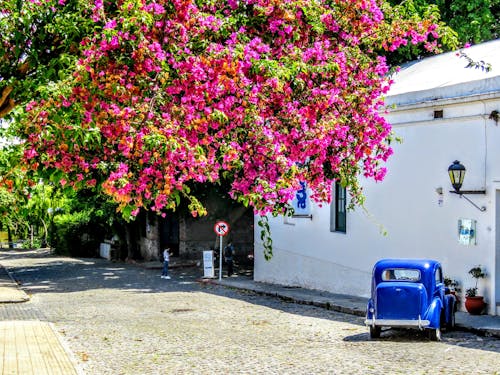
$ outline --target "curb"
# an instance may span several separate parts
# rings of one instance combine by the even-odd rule
[[[495,337],[500,339],[500,330],[496,329],[482,328],[477,328],[460,324],[456,324],[455,329],[476,334],[477,335],[487,337]]]
[[[220,284],[218,284],[223,286],[235,289],[239,289],[248,290],[255,292],[256,294],[269,296],[278,298],[286,302],[291,302],[304,305],[309,305],[322,308],[329,310],[348,314],[363,317],[366,315],[366,311],[361,311],[357,309],[344,306],[328,302],[310,301],[312,300],[301,299],[284,295],[277,292],[271,292],[260,290],[241,288],[235,286]]]
[[[0,290],[4,289],[0,294],[0,303],[21,303],[29,301],[30,299],[29,295],[23,290],[13,277],[11,273],[4,267],[0,265],[0,286]],[[8,280],[2,280],[2,273],[8,276]]]

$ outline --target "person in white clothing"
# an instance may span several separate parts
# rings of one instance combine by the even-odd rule
[[[168,248],[166,248],[163,253],[163,269],[161,277],[162,278],[166,279],[170,279],[170,275],[169,277],[168,272],[170,253],[170,249]]]

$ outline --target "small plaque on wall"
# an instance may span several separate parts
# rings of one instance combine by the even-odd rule
[[[458,220],[458,227],[459,243],[463,245],[476,245],[476,220],[470,219],[465,219],[463,218]]]
[[[294,210],[293,218],[312,218],[311,211],[311,204],[308,193],[307,186],[306,182],[300,182],[301,189],[297,191],[295,197],[292,202],[292,206]]]

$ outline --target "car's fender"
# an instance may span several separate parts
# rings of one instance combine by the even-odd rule
[[[374,310],[374,306],[372,298],[371,300],[370,298],[367,304],[366,317],[366,319],[371,319],[373,318]]]
[[[441,312],[443,308],[443,303],[441,299],[436,297],[432,299],[432,301],[427,310],[424,318],[430,322],[428,329],[429,328],[439,328],[440,326]]]

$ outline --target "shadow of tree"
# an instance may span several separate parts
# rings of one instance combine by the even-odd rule
[[[202,292],[234,299],[283,311],[288,313],[348,323],[358,327],[364,327],[364,318],[309,305],[298,304],[292,301],[278,299],[274,297],[266,297],[250,291],[229,288],[211,283],[201,282],[203,271],[200,267],[179,268],[171,270],[172,280],[160,279],[161,269],[142,268],[139,264],[131,264],[120,262],[112,262],[99,258],[71,258],[56,256],[45,250],[27,250],[25,251],[0,251],[0,265],[6,266],[10,273],[28,294],[53,293],[70,293],[104,288],[122,290],[126,292],[155,293],[171,293],[175,292],[194,293]],[[353,343],[367,342],[372,341],[376,343],[390,342],[413,343],[430,342],[425,332],[406,329],[383,329],[380,339],[371,340],[367,328],[365,333],[344,336],[343,341]],[[500,353],[500,339],[478,336],[472,333],[451,331],[443,334],[443,344],[484,350]],[[23,265],[22,258],[31,259]],[[183,313],[183,309],[172,312]],[[241,275],[237,277],[248,277]]]

